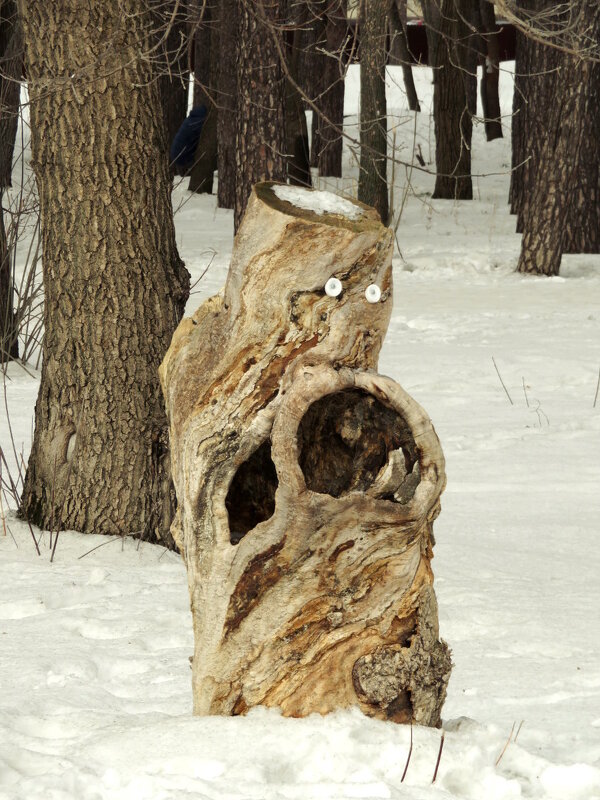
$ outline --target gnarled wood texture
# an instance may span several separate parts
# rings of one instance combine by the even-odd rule
[[[394,381],[375,372],[392,305],[391,257],[393,236],[370,207],[348,202],[349,215],[307,211],[282,199],[282,186],[256,185],[236,239],[226,287],[179,326],[160,371],[170,425],[173,476],[180,506],[173,530],[187,565],[195,638],[193,669],[194,708],[197,714],[239,714],[258,704],[279,707],[284,715],[299,716],[358,705],[369,715],[404,722],[438,725],[451,665],[447,646],[440,641],[431,567],[434,522],[445,481],[444,460],[437,436],[425,412]],[[330,297],[323,288],[332,275],[341,282],[341,294]],[[382,291],[379,302],[368,303],[364,290],[373,283]],[[311,190],[294,189],[311,203]]]

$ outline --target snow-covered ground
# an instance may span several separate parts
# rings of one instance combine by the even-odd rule
[[[356,710],[302,720],[287,719],[259,708],[244,718],[192,718],[191,709],[192,634],[184,566],[177,555],[152,545],[61,532],[52,564],[49,533],[42,534],[38,557],[28,528],[8,511],[0,539],[0,797],[27,800],[157,800],[188,797],[233,800],[379,798],[500,800],[519,798],[600,799],[600,402],[593,408],[600,364],[600,257],[566,257],[560,278],[536,279],[514,274],[520,243],[507,207],[509,139],[486,144],[479,124],[474,135],[474,202],[429,201],[433,176],[397,165],[394,207],[404,206],[397,231],[399,250],[394,260],[395,308],[379,370],[394,377],[427,409],[439,434],[447,460],[448,485],[436,528],[435,569],[442,635],[451,644],[455,664],[444,711],[444,742],[436,782],[431,785],[443,732],[415,727],[409,768],[410,729],[365,718]],[[189,311],[223,284],[232,244],[232,212],[216,209],[214,197],[189,197],[182,185],[174,191],[179,250],[196,278],[211,264],[190,301]],[[415,119],[405,111],[397,70],[391,70],[389,93],[400,157],[409,162],[418,143],[427,162],[432,160],[433,128],[427,112]],[[5,386],[16,448],[28,451],[37,380],[13,364]],[[357,174],[349,148],[345,179],[318,181],[319,188],[354,192]],[[356,123],[358,84],[354,69],[347,85],[348,129]],[[421,101],[430,104],[431,87],[427,70],[415,71]],[[12,453],[4,408],[0,413],[0,444]],[[502,79],[503,110],[510,111],[510,74]]]

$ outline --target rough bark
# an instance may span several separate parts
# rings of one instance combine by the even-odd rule
[[[12,271],[2,205],[3,190],[10,187],[14,148],[18,124],[20,81],[22,65],[22,36],[14,0],[0,0],[0,364],[18,357],[18,332],[14,313]]]
[[[434,117],[436,148],[436,182],[432,198],[449,199],[472,199],[471,154],[472,115],[477,93],[472,68],[468,65],[472,58],[472,47],[469,43],[469,33],[464,21],[463,9],[459,15],[454,0],[426,0],[423,5],[428,32],[428,40],[434,76]]]
[[[276,706],[288,717],[359,705],[368,716],[437,726],[451,666],[447,645],[440,641],[431,567],[434,522],[445,482],[444,461],[439,442],[425,412],[392,380],[376,374],[378,356],[391,313],[393,234],[381,225],[374,210],[349,201],[350,214],[319,214],[291,205],[271,183],[257,185],[236,238],[226,288],[180,324],[160,371],[170,422],[174,479],[180,504],[173,532],[186,562],[194,626],[193,688],[195,713],[237,715],[256,705]],[[333,298],[323,290],[331,275],[341,282],[342,293]],[[382,293],[378,302],[366,302],[365,288],[375,283]]]
[[[387,224],[389,213],[387,177],[387,110],[385,88],[386,45],[389,3],[385,0],[365,0],[361,35],[360,102],[360,166],[358,188],[358,199],[365,204],[372,205],[379,213],[383,223]]]
[[[111,0],[92,5],[81,0],[57,7],[42,0],[20,1],[31,105],[32,158],[40,199],[42,258],[45,297],[43,365],[35,416],[35,433],[22,496],[21,513],[42,527],[101,533],[168,537],[172,506],[166,423],[156,372],[188,297],[189,277],[176,251],[163,118],[151,63],[144,55],[150,50],[152,25],[146,4],[135,1]]]
[[[420,105],[415,87],[411,64],[412,59],[409,51],[406,27],[406,17],[407,9],[406,0],[392,0],[390,7],[390,18],[393,37],[393,43],[392,47],[398,50],[398,58],[402,68],[404,84],[410,110],[420,112]]]
[[[216,3],[203,5],[199,31],[206,26],[209,31],[208,47],[209,53],[208,74],[201,77],[201,82],[196,93],[197,82],[195,77],[194,106],[197,98],[207,109],[207,116],[198,141],[188,187],[190,192],[213,194],[214,174],[218,166],[218,144],[219,90],[218,92],[220,65],[218,56],[220,48],[219,8]],[[207,39],[203,36],[198,39],[207,45]],[[198,56],[198,47],[195,52]]]
[[[583,161],[587,152],[584,142],[590,133],[585,124],[597,110],[599,74],[598,59],[600,52],[600,7],[595,0],[580,0],[571,8],[572,17],[568,30],[572,31],[570,44],[573,50],[581,44],[585,32],[585,43],[593,42],[592,59],[582,58],[565,52],[561,54],[561,77],[548,117],[545,139],[539,153],[539,167],[533,177],[533,190],[525,215],[521,254],[517,271],[545,275],[558,275],[566,237],[573,241],[579,230],[572,225],[580,213],[579,203],[590,196],[580,168],[586,166]],[[592,179],[597,182],[597,173]]]
[[[220,111],[217,122],[217,133],[218,207],[233,209],[235,204],[236,158],[235,154],[237,99],[237,76],[238,4],[237,0],[221,0],[220,11],[221,15],[219,45],[219,101]]]
[[[283,42],[277,26],[282,22],[283,0],[250,0],[239,8],[239,48],[237,80],[238,111],[236,121],[236,194],[234,212],[234,227],[237,232],[253,185],[262,180],[285,180],[287,170],[285,157],[286,145],[285,120],[285,83],[279,54],[283,51]],[[278,49],[276,38],[280,41]]]
[[[523,73],[519,81],[519,91],[521,95],[520,126],[517,130],[520,141],[512,140],[517,149],[514,178],[512,189],[513,203],[517,217],[516,232],[524,232],[538,172],[542,168],[541,155],[548,129],[550,114],[556,95],[565,76],[560,76],[561,60],[559,51],[535,39],[525,37],[525,41],[519,37],[518,46],[522,52],[522,62],[519,66],[519,71]],[[525,7],[529,13],[543,18],[545,13],[552,4],[547,0],[531,0]]]
[[[578,123],[581,127],[580,149],[577,153],[576,175],[574,179],[574,188],[567,213],[563,246],[563,253],[600,253],[600,68],[597,63],[591,65],[592,73],[588,82],[589,97]]]

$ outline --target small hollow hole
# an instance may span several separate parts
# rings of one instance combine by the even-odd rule
[[[258,524],[267,520],[273,515],[275,508],[275,495],[278,483],[275,467],[271,457],[271,441],[266,441],[239,467],[230,485],[225,502],[229,517],[230,540],[231,544],[238,544],[244,536]]]
[[[417,459],[417,450],[409,427],[401,415],[365,391],[358,389],[348,389],[324,397],[312,404],[302,419],[298,429],[299,462],[308,490],[337,497],[352,491],[363,491],[370,486],[381,469],[387,462],[390,452],[399,449],[403,451],[407,472],[410,473]]]

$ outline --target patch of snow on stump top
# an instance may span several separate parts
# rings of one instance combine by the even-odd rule
[[[280,200],[288,202],[298,207],[320,215],[330,213],[342,215],[351,220],[355,220],[363,216],[363,210],[352,202],[331,192],[316,190],[309,190],[294,186],[278,185],[273,187],[273,191]]]

